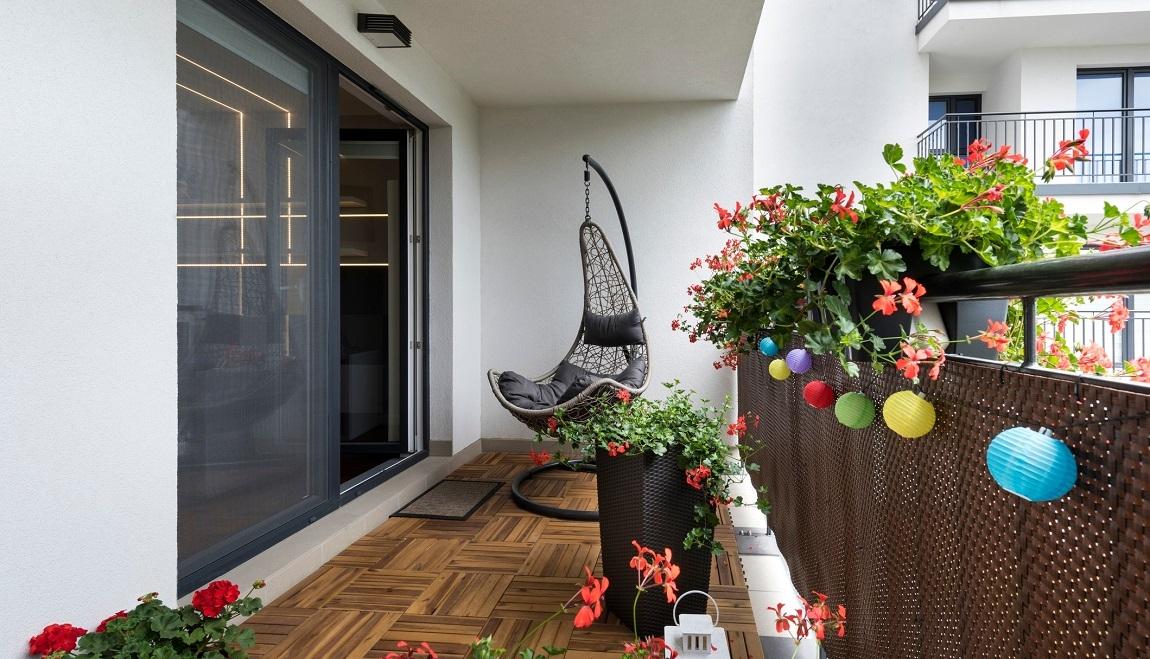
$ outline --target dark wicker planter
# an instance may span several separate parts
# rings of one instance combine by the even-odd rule
[[[679,593],[695,589],[708,591],[712,556],[708,550],[683,550],[683,540],[695,525],[694,507],[706,501],[704,494],[686,485],[684,470],[678,465],[678,451],[661,456],[650,454],[611,457],[601,448],[596,455],[600,529],[603,559],[603,573],[611,581],[606,596],[607,608],[628,626],[632,626],[632,605],[635,593],[636,573],[628,564],[635,552],[631,540],[657,551],[671,547],[674,562],[682,568],[677,583]],[[652,589],[640,597],[637,613],[637,630],[641,636],[653,635],[662,636],[664,626],[672,624],[672,605],[668,604],[661,589]],[[678,613],[704,613],[707,600],[701,597],[685,599]]]

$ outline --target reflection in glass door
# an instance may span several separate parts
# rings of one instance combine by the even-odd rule
[[[179,468],[178,473],[178,553],[182,587],[216,574],[237,550],[289,521],[314,512],[329,496],[330,435],[322,423],[327,380],[322,359],[327,341],[322,331],[323,271],[330,258],[321,250],[314,214],[325,196],[313,171],[318,145],[318,109],[323,93],[323,63],[270,33],[252,31],[202,0],[181,0],[178,5],[177,45],[178,175],[177,207]]]

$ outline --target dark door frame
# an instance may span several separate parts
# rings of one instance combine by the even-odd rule
[[[408,149],[408,142],[413,136],[414,131],[402,129],[339,129],[339,143],[361,141],[396,141],[399,149],[399,158],[401,165],[399,175],[400,186],[403,191],[401,197],[401,215],[404,219],[405,225],[411,206],[407,191],[409,181],[410,155]],[[388,471],[414,456],[410,456],[383,463],[345,482],[340,483],[340,500],[341,504],[355,498],[384,481],[390,476]],[[412,310],[408,290],[410,270],[410,263],[405,249],[402,261],[399,265],[404,274],[404,281],[402,307],[409,315]],[[404,390],[405,409],[403,422],[406,436],[410,436],[414,429],[410,412],[412,404]],[[413,362],[412,351],[407,350],[403,365],[405,373]],[[410,345],[414,338],[405,330],[404,341]],[[389,262],[389,269],[393,266]],[[340,451],[344,450],[341,444]],[[406,238],[406,227],[404,233]]]

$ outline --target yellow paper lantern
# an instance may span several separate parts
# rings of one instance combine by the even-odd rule
[[[775,380],[786,380],[791,374],[791,370],[784,359],[774,359],[769,366],[769,373]]]
[[[908,439],[918,438],[928,433],[934,426],[936,418],[934,407],[921,394],[917,395],[911,391],[901,391],[893,394],[885,400],[882,412],[884,420],[889,428],[897,434]]]

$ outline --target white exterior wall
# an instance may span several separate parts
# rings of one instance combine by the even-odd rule
[[[855,180],[870,182],[889,179],[891,172],[881,158],[884,143],[901,143],[909,157],[914,151],[917,135],[926,125],[929,77],[926,55],[919,54],[913,28],[916,16],[914,2],[879,0],[838,1],[834,0],[767,0],[754,49],[755,90],[755,188],[792,181],[809,189],[817,182],[849,184]]]
[[[628,221],[635,253],[640,304],[650,341],[653,396],[661,396],[661,382],[676,378],[714,401],[733,391],[734,377],[728,368],[717,372],[712,365],[718,352],[704,343],[689,344],[684,333],[671,331],[670,322],[688,300],[685,288],[700,277],[687,266],[695,257],[721,249],[724,235],[716,229],[713,202],[732,205],[736,199],[748,200],[751,193],[751,100],[747,78],[739,101],[483,110],[481,124],[483,231],[482,367],[518,371],[530,377],[548,371],[566,354],[580,324],[583,296],[577,232],[584,215],[583,153],[590,154],[604,166],[618,190]],[[592,174],[592,216],[605,230],[626,272],[627,265],[621,234],[609,195],[597,176]],[[497,403],[490,391],[484,391],[482,436],[496,438],[530,437],[530,433]]]
[[[176,219],[175,0],[138,0],[109,3],[42,2],[0,3],[0,22],[6,34],[0,44],[0,121],[5,164],[0,179],[0,439],[6,451],[0,466],[0,557],[0,586],[0,658],[27,657],[27,639],[51,622],[68,622],[90,629],[109,614],[131,605],[140,594],[157,590],[174,600],[176,581]]]
[[[478,110],[456,82],[417,44],[408,49],[378,49],[356,30],[356,12],[381,13],[387,10],[376,0],[262,0],[265,4],[328,52],[431,126],[430,232],[426,243],[430,260],[430,319],[429,336],[431,400],[429,440],[451,442],[456,453],[480,438],[480,404],[483,380],[480,365],[480,258],[478,253],[480,216]]]

